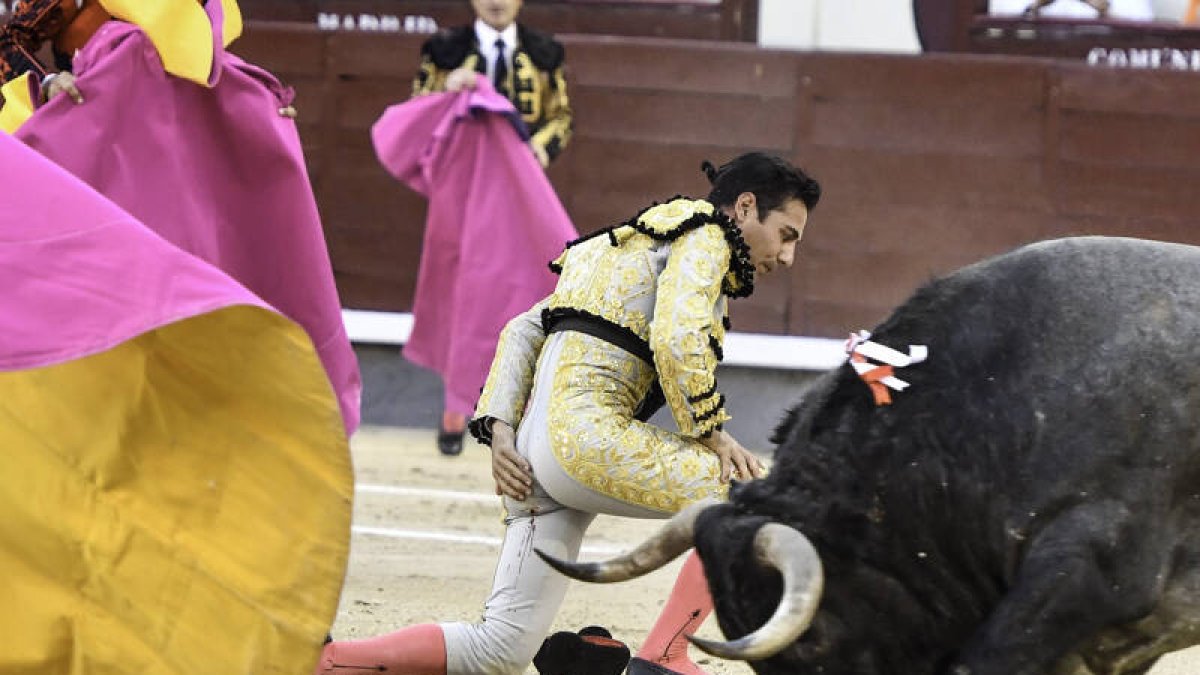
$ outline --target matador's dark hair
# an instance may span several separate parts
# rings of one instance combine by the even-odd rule
[[[737,157],[718,168],[708,161],[702,162],[701,167],[713,186],[706,200],[718,208],[733,205],[740,193],[751,192],[756,196],[758,217],[763,220],[770,211],[780,208],[788,199],[800,199],[810,211],[817,205],[821,195],[821,189],[818,182],[801,170],[779,157],[761,152],[750,152]]]

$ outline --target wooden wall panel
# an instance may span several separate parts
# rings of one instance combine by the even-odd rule
[[[243,35],[236,41],[235,51],[245,59],[282,77],[294,77],[300,75],[316,77],[324,77],[326,65],[326,34],[319,32],[313,27],[292,26],[285,34],[268,26],[249,21],[244,28]]]
[[[704,158],[719,163],[747,149],[768,149],[787,156],[823,182],[824,195],[798,252],[797,270],[762,280],[755,296],[732,304],[736,330],[837,337],[876,323],[917,286],[957,267],[1036,239],[1073,234],[1108,234],[1200,243],[1200,227],[1193,226],[1200,204],[1200,94],[1195,75],[1081,68],[1073,63],[1009,57],[893,56],[779,52],[722,43],[564,35],[577,136],[548,174],[581,233],[620,222],[651,202],[682,193],[700,198],[709,188],[698,168]],[[367,131],[387,106],[406,99],[419,36],[327,32],[252,23],[243,52],[295,76],[301,127],[343,300],[348,307],[401,310],[410,308],[423,231],[424,201],[386,175],[373,155]],[[280,48],[294,33],[305,48]]]
[[[328,69],[330,73],[340,77],[350,76],[359,80],[370,80],[377,77],[405,80],[406,85],[401,94],[406,98],[411,92],[411,82],[418,69],[420,58],[420,47],[429,36],[376,33],[332,32],[328,34]]]
[[[701,162],[707,159],[716,163],[731,156],[730,148],[711,145],[699,145],[673,148],[671,152],[664,152],[660,146],[628,141],[578,137],[551,169],[550,174],[578,230],[585,233],[624,221],[646,205],[681,194],[697,198],[706,197],[710,186],[700,169]],[[596,171],[598,166],[608,167],[601,178]]]
[[[1133,217],[1123,217],[1107,215],[1070,215],[1062,217],[1056,224],[1054,236],[1083,235],[1125,236],[1177,242],[1200,244],[1200,235],[1194,218],[1163,218],[1148,214],[1140,214]]]
[[[689,93],[622,91],[619,96],[605,89],[581,87],[572,91],[572,108],[578,110],[576,135],[581,138],[599,138],[659,146],[714,145],[719,141],[722,146],[769,150],[786,153],[793,147],[791,119],[795,116],[794,99],[781,97],[766,99],[743,96],[706,93]]]
[[[613,37],[571,36],[568,60],[572,83],[576,85],[617,89],[646,89],[665,92],[685,91],[690,92],[718,91],[722,93],[758,96],[793,96],[796,90],[796,59],[793,53],[763,50],[743,45],[703,43],[699,44],[668,40],[649,40],[633,41]]]
[[[814,331],[804,303],[825,306],[824,316],[834,317],[839,306],[847,309],[847,317],[835,324],[862,323],[871,317],[870,326],[881,317],[877,314],[900,302],[915,288],[935,275],[940,275],[968,263],[1043,238],[1051,230],[1047,216],[1013,209],[977,210],[945,207],[862,204],[825,210],[824,204],[815,212],[803,241],[797,267],[806,292],[793,296],[795,324],[790,327],[792,331]]]
[[[751,26],[744,20],[731,21],[716,7],[701,7],[678,5],[674,7],[642,7],[627,4],[614,8],[613,2],[603,6],[559,3],[542,7],[529,4],[522,11],[522,19],[532,25],[557,34],[589,34],[649,37],[666,37],[679,39],[752,41],[756,39],[758,25]]]
[[[975,107],[1012,106],[1015,100],[1023,105],[1038,104],[1043,96],[1046,62],[1037,60],[943,55],[913,56],[812,54],[800,55],[802,72],[819,82],[822,96],[843,100],[903,102],[927,105],[931,108],[946,106]]]
[[[1093,68],[1070,62],[1055,62],[1055,69],[1061,81],[1061,104],[1064,109],[1131,113],[1137,115],[1200,116],[1200,87],[1196,87],[1197,75],[1191,72],[1174,72],[1165,70],[1144,72],[1130,71],[1103,67]]]
[[[820,101],[813,108],[814,143],[833,148],[865,148],[898,153],[927,153],[931,151],[980,156],[1034,157],[1041,155],[1043,118],[1040,112],[1032,110],[947,106],[932,107],[927,104],[899,103]]]
[[[520,18],[532,26],[555,34],[588,34],[738,41],[753,43],[757,41],[757,0],[688,0],[639,2],[635,0],[526,0]],[[241,11],[246,19],[277,22],[297,22],[315,26],[319,13],[350,19],[351,25],[357,27],[358,18],[364,15],[377,20],[383,17],[393,17],[401,24],[392,29],[408,30],[404,25],[406,19],[424,17],[432,18],[438,27],[464,25],[473,20],[474,14],[466,0],[288,0],[240,0]]]
[[[759,332],[773,334],[786,334],[789,323],[789,313],[791,309],[789,298],[792,292],[793,279],[782,273],[756,279],[755,291],[750,297],[730,300],[730,317],[734,330]]]
[[[1197,166],[1197,160],[1200,156],[1200,135],[1195,133],[1200,114],[1192,117],[1123,113],[1095,113],[1071,111],[1062,115],[1061,128],[1057,146],[1059,157],[1066,161],[1095,166],[1153,168],[1187,170]]]
[[[804,256],[820,255],[825,252],[838,250],[868,253],[890,253],[911,257],[933,254],[943,258],[960,257],[978,258],[1001,252],[1015,245],[1043,238],[1050,232],[1053,216],[1023,209],[1017,195],[1012,195],[1011,208],[977,209],[950,206],[946,204],[926,205],[891,204],[861,201],[820,205],[813,215],[802,246]],[[846,229],[850,229],[855,241],[854,247],[848,246]]]
[[[352,79],[340,79],[330,88],[336,104],[334,115],[337,127],[342,130],[359,132],[357,140],[366,143],[370,143],[369,130],[389,106],[400,103],[408,98],[411,86],[407,81],[396,78],[356,78]]]
[[[340,210],[336,221],[326,220],[326,235],[339,291],[345,306],[366,309],[410,311],[415,287],[424,226],[424,200],[393,182],[356,180],[355,176],[349,175],[330,182],[323,194],[327,203],[331,193],[351,197]]]
[[[1196,221],[1196,214],[1200,213],[1200,191],[1194,188],[1200,184],[1200,167],[1186,170],[1150,167],[1109,167],[1063,162],[1058,197],[1059,211],[1064,214],[1095,217],[1160,218],[1167,216]],[[1200,243],[1200,228],[1197,228],[1197,243]]]
[[[828,189],[823,199],[833,203],[842,200],[924,205],[947,205],[983,209],[1007,209],[1015,199],[1023,200],[1023,208],[1050,210],[1050,206],[1043,192],[1042,166],[1038,158],[1027,159],[938,153],[907,153],[867,150],[850,150],[812,146],[804,149],[799,162],[821,180]]]
[[[893,306],[908,295],[919,283],[945,271],[923,256],[903,256],[881,253],[864,253],[849,249],[805,254],[795,273],[811,292],[799,299],[793,298],[789,333],[830,337],[842,337],[850,331],[875,326]],[[821,299],[821,295],[836,287],[836,300]]]

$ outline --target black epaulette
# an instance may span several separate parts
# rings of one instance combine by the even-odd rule
[[[552,71],[560,67],[563,63],[565,51],[562,45],[550,35],[535,30],[518,23],[518,37],[522,50],[529,54],[531,60],[538,69],[545,71]]]
[[[430,58],[434,65],[443,70],[451,70],[460,66],[472,51],[474,47],[474,30],[472,26],[466,26],[440,30],[421,46],[421,54]]]

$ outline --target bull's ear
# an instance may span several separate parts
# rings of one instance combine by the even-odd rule
[[[839,383],[838,371],[833,371],[807,385],[801,392],[799,400],[788,410],[771,435],[770,442],[778,447],[787,441],[789,437],[796,436],[806,438],[811,435],[816,415],[824,406]]]

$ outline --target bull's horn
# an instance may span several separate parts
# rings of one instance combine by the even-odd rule
[[[760,660],[774,655],[794,642],[809,626],[817,610],[823,586],[823,572],[819,556],[807,538],[796,529],[777,523],[767,523],[760,528],[754,537],[754,549],[758,562],[779,570],[784,582],[782,598],[775,612],[764,625],[752,633],[736,640],[723,642],[688,636],[691,641],[703,650],[718,657],[740,660]]]
[[[584,581],[603,583],[624,581],[638,577],[660,568],[693,546],[693,530],[696,519],[702,510],[719,503],[716,499],[705,499],[682,509],[669,520],[660,531],[629,552],[607,561],[583,563],[562,561],[535,548],[536,553],[550,566],[567,576]]]

